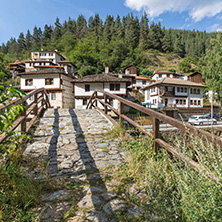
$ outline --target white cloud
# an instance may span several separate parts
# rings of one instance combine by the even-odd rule
[[[221,24],[215,24],[207,28],[207,32],[217,32],[222,31],[222,29]]]
[[[222,1],[220,0],[210,0],[212,1],[206,0],[167,0],[169,1],[163,0],[125,0],[125,5],[130,8],[137,11],[144,10],[145,10],[151,18],[156,17],[165,12],[179,12],[188,11],[189,14],[194,21],[197,22],[201,20],[206,17],[211,17],[216,15],[222,11]]]

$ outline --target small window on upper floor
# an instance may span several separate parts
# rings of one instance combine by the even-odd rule
[[[110,84],[110,91],[119,91],[120,89],[120,84]]]
[[[45,81],[45,85],[53,85],[54,83],[54,82],[53,78],[46,78]]]
[[[90,90],[90,85],[85,85],[85,92],[89,92]]]
[[[159,78],[162,78],[162,74],[159,74]]]
[[[187,88],[184,88],[184,92],[187,93]]]
[[[26,79],[25,81],[25,85],[28,86],[32,86],[33,84],[33,79]]]
[[[146,80],[142,80],[142,84],[145,85],[146,84]]]
[[[177,92],[180,92],[180,87],[177,87]]]

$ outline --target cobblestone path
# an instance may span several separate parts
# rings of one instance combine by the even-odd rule
[[[47,191],[43,194],[41,194],[42,204],[34,210],[39,214],[40,221],[60,221],[66,211],[70,214],[68,221],[99,221],[103,222],[110,221],[116,221],[113,217],[115,211],[124,207],[125,203],[119,199],[113,189],[117,182],[111,178],[108,182],[103,179],[110,176],[110,169],[117,167],[126,159],[127,153],[121,150],[119,138],[109,140],[104,138],[104,134],[108,133],[113,125],[103,117],[98,111],[94,110],[58,109],[47,109],[34,133],[34,138],[32,143],[27,144],[24,152],[24,156],[34,159],[47,161],[47,174],[50,179],[55,181],[62,180],[70,185],[65,188],[54,191]],[[37,179],[42,181],[46,180],[46,176],[41,173],[41,169],[37,168],[26,171]]]

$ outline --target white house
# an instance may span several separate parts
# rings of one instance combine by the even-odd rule
[[[71,82],[74,79],[70,76],[60,67],[58,70],[58,68],[44,69],[36,71],[31,71],[19,74],[21,78],[20,79],[20,86],[23,91],[28,92],[38,88],[44,87],[48,93],[51,106],[57,108],[73,108],[74,106],[74,101],[73,90]],[[33,99],[32,97],[30,103]]]
[[[31,60],[25,61],[25,72],[19,73],[20,79],[20,88],[24,91],[28,92],[35,89],[39,88],[44,87],[49,95],[49,99],[51,104],[51,106],[61,108],[74,108],[74,103],[73,86],[71,82],[74,76],[74,65],[70,61],[65,61],[65,57],[58,53],[57,51],[42,50],[38,51],[31,52]],[[31,98],[30,104],[34,98]]]
[[[27,72],[32,71],[36,71],[40,69],[51,68],[58,68],[63,67],[64,71],[68,74],[72,76],[74,76],[75,71],[73,62],[67,61],[66,61],[64,56],[57,52],[59,51],[55,50],[54,51],[48,50],[42,50],[40,51],[35,51],[31,52],[31,59],[25,61],[25,71]]]
[[[200,83],[197,83],[176,78],[172,78],[166,77],[156,82],[151,84],[144,88],[145,94],[145,103],[150,103],[152,108],[175,107],[182,108],[199,107],[203,107],[203,90],[206,86]]]
[[[74,97],[75,101],[74,103],[74,107],[80,109],[85,109],[89,100],[89,99],[93,93],[96,89],[108,92],[116,95],[125,97],[127,94],[127,86],[128,80],[124,78],[119,78],[109,74],[103,73],[105,74],[88,75],[81,78],[74,79],[72,82],[73,84]],[[112,99],[108,99],[109,103],[114,106],[114,108],[118,109],[118,101]],[[97,95],[100,96],[100,93]],[[103,108],[103,106],[100,107]]]
[[[158,81],[159,80],[167,77],[172,78],[180,78],[181,74],[176,72],[168,71],[157,71],[152,75],[151,79]]]

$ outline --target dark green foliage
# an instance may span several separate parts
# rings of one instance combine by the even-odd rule
[[[216,38],[217,39],[212,39],[211,43],[211,47],[207,50],[205,60],[202,69],[204,77],[204,79],[207,85],[209,85],[209,88],[218,93],[218,97],[216,98],[221,104],[222,92],[222,33],[220,32],[218,32]]]
[[[27,30],[27,32],[25,40],[25,50],[28,50],[26,51],[31,50],[31,35],[29,30]]]
[[[53,50],[57,49],[68,57],[77,65],[80,75],[85,75],[92,72],[102,72],[104,65],[110,65],[110,71],[117,71],[122,70],[124,66],[135,65],[141,70],[148,67],[149,65],[153,65],[150,58],[147,54],[147,49],[156,50],[168,53],[175,52],[181,57],[188,56],[192,58],[203,57],[206,51],[210,46],[210,39],[216,37],[216,33],[209,33],[196,31],[167,29],[161,27],[160,23],[157,24],[153,23],[150,25],[145,11],[140,20],[131,13],[121,18],[118,14],[115,19],[112,15],[108,15],[104,23],[98,14],[90,17],[87,23],[83,15],[80,15],[76,21],[70,18],[62,24],[57,17],[54,26],[45,24],[43,34],[40,28],[35,27],[32,34],[28,30],[26,36],[21,33],[18,39],[12,38],[5,44],[0,45],[0,52],[4,53],[10,62],[14,59],[26,59],[29,55],[30,50],[48,49]],[[87,48],[84,47],[83,56],[80,47],[87,45]],[[5,60],[4,63],[9,62]]]
[[[0,82],[1,84],[5,82],[6,81],[11,77],[11,75],[8,71],[5,65],[4,58],[4,54],[2,53],[0,53]]]
[[[193,71],[192,68],[191,64],[193,63],[192,59],[189,57],[185,57],[182,62],[181,61],[178,65],[179,70],[184,73],[189,73]]]
[[[178,54],[180,57],[184,57],[185,55],[185,46],[183,42],[182,41],[182,37],[178,35],[175,42],[174,48],[174,52]]]
[[[34,27],[33,34],[31,38],[31,42],[32,46],[31,48],[33,51],[38,50],[40,50],[41,42],[40,44],[42,33],[40,27],[38,30],[37,27]]]

